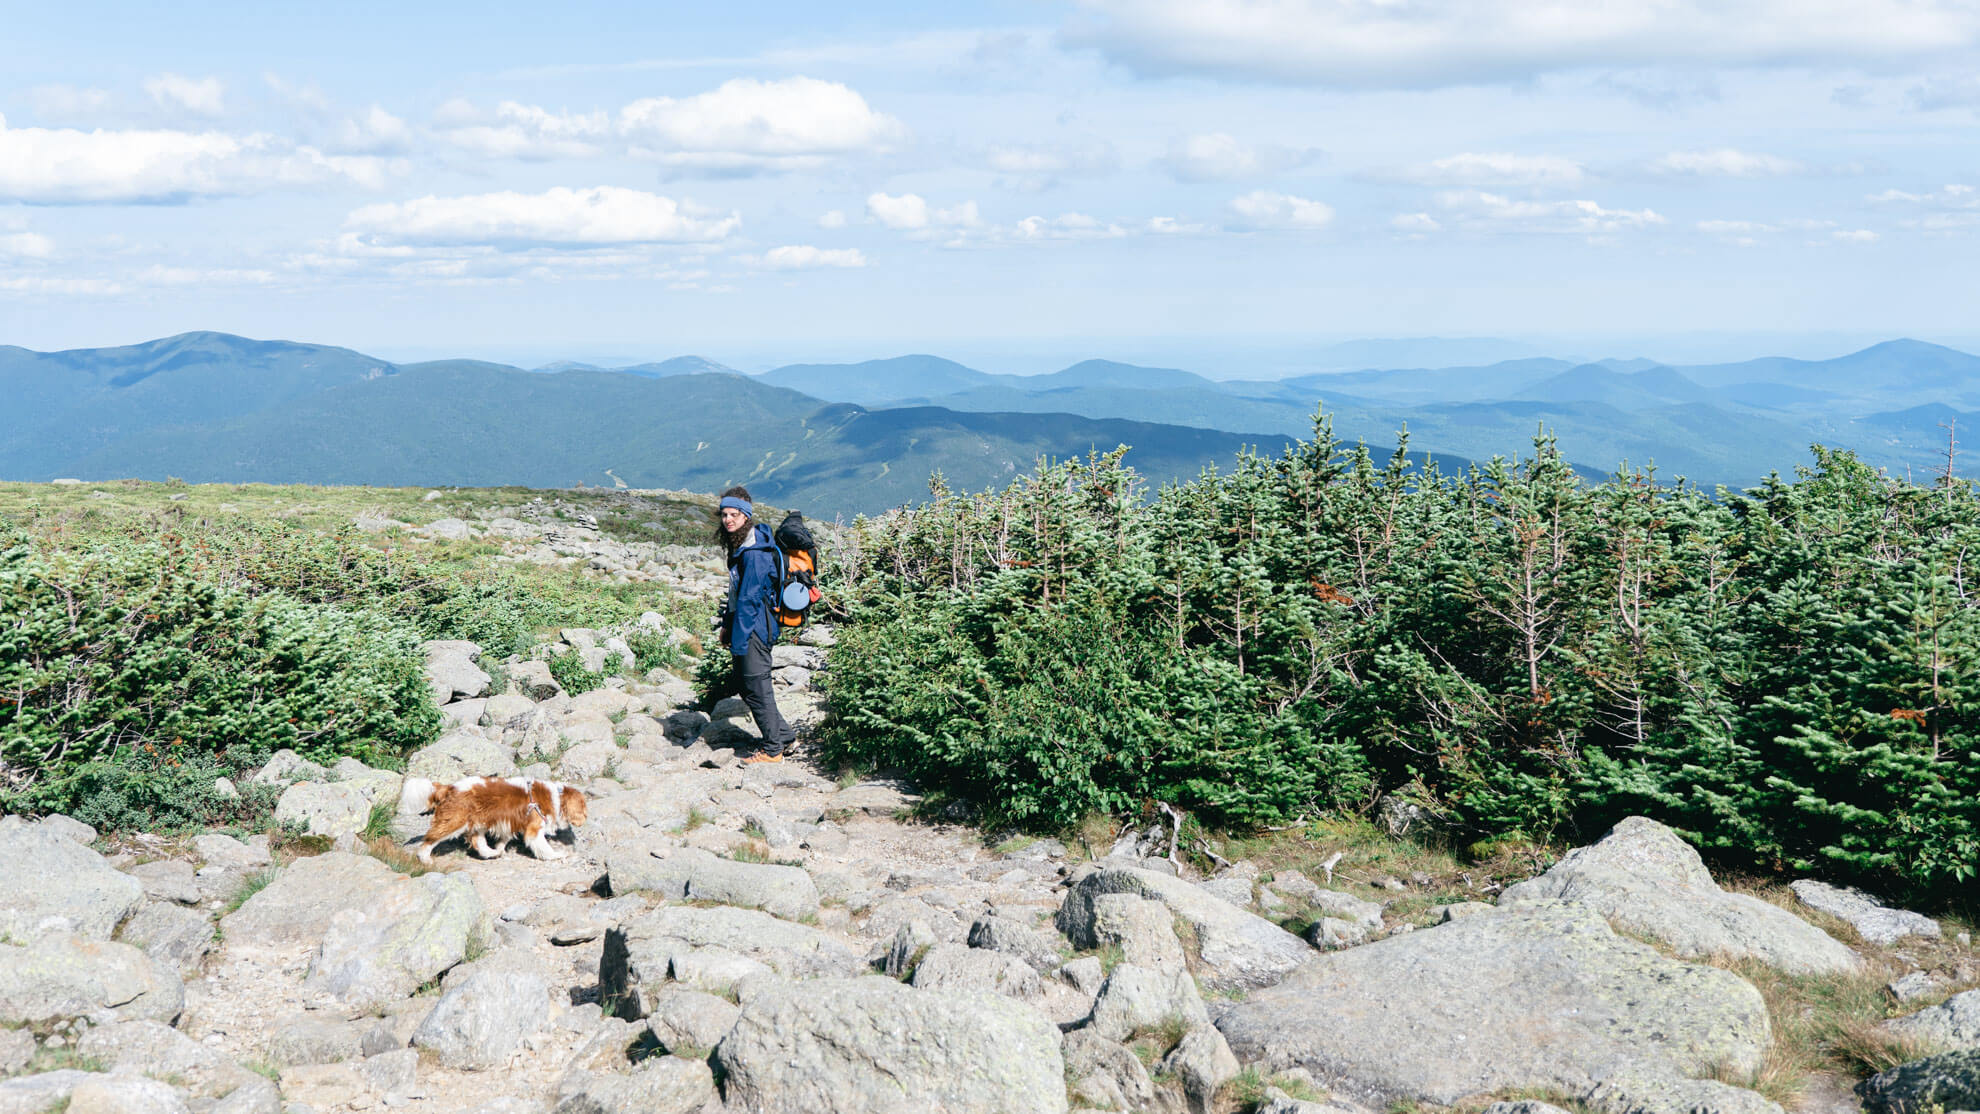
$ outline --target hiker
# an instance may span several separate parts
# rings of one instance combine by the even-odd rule
[[[772,649],[780,629],[776,617],[780,556],[769,528],[756,524],[750,494],[744,486],[733,486],[723,492],[717,510],[716,538],[727,554],[729,589],[718,627],[734,661],[728,691],[740,691],[762,735],[762,749],[744,761],[751,763],[778,762],[795,739],[796,731],[784,720],[772,694]]]

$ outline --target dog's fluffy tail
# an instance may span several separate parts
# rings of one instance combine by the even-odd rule
[[[446,795],[452,795],[452,786],[436,786],[434,782],[423,778],[407,778],[403,783],[399,805],[401,812],[410,811],[421,813],[430,811],[442,801]]]

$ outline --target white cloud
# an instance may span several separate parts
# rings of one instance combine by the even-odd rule
[[[809,245],[789,245],[773,248],[766,252],[756,261],[758,266],[773,270],[799,270],[829,268],[858,268],[866,266],[867,260],[859,249],[823,249]]]
[[[1151,217],[1145,224],[1142,230],[1153,235],[1198,235],[1213,231],[1212,227],[1200,223],[1186,222],[1173,217]]]
[[[154,265],[138,272],[135,276],[136,280],[146,285],[165,286],[268,285],[277,281],[277,275],[270,271],[258,269],[205,269]]]
[[[39,233],[23,232],[0,232],[0,259],[25,260],[46,260],[54,254],[53,241]]]
[[[991,170],[1020,179],[1020,183],[1030,188],[1042,187],[1059,178],[1074,176],[1097,176],[1112,173],[1120,167],[1120,156],[1111,143],[1095,139],[1076,143],[1049,145],[994,145],[986,152],[986,163]]]
[[[183,112],[206,117],[217,117],[224,113],[224,84],[216,77],[193,79],[167,72],[143,81],[143,89],[160,107],[172,112]]]
[[[1297,230],[1317,230],[1325,227],[1333,221],[1335,214],[1333,209],[1325,203],[1286,194],[1260,190],[1232,199],[1229,207],[1241,223],[1249,227]]]
[[[915,231],[941,227],[964,228],[976,226],[980,221],[977,203],[971,200],[943,209],[931,208],[924,198],[914,194],[892,196],[879,191],[869,196],[866,204],[869,217],[888,228],[900,231]]]
[[[404,120],[375,104],[363,115],[345,119],[335,130],[327,146],[339,152],[384,155],[404,154],[412,149],[414,136],[411,129]]]
[[[1921,193],[1893,189],[1869,196],[1867,200],[1871,203],[1902,206],[1920,214],[1902,221],[1903,226],[1934,234],[1954,234],[1980,229],[1980,188],[1964,184],[1949,184],[1936,191]]]
[[[635,101],[620,110],[618,126],[636,154],[679,168],[718,171],[787,170],[819,166],[832,156],[884,150],[904,137],[907,130],[896,119],[873,110],[859,93],[842,84],[799,76],[775,81],[734,79],[709,92],[685,98],[656,97]]]
[[[1052,218],[1033,216],[1019,220],[1009,233],[1010,238],[1021,241],[1113,239],[1128,236],[1128,230],[1118,224],[1104,223],[1086,214],[1071,212]]]
[[[1880,237],[1873,231],[1861,229],[1852,230],[1838,229],[1831,233],[1832,238],[1838,242],[1863,244],[1876,242]]]
[[[1568,158],[1546,155],[1524,155],[1502,152],[1460,153],[1406,169],[1394,175],[1396,179],[1421,185],[1490,187],[1571,188],[1583,184],[1588,176],[1582,164]]]
[[[492,113],[485,113],[466,101],[449,101],[436,112],[435,123],[441,138],[451,145],[481,156],[530,160],[589,157],[598,154],[600,141],[608,136],[610,127],[605,113],[578,114],[549,111],[540,107],[511,101],[501,102]]]
[[[837,210],[831,210],[820,216],[817,222],[819,227],[830,230],[842,229],[848,225],[848,219],[843,211]]]
[[[1802,163],[1768,154],[1749,153],[1727,147],[1715,150],[1671,152],[1652,163],[1653,170],[1666,174],[1745,178],[1798,174],[1806,169]]]
[[[1437,219],[1425,211],[1416,213],[1400,214],[1391,219],[1390,226],[1397,231],[1413,236],[1422,236],[1442,231],[1443,225]]]
[[[352,184],[375,189],[404,167],[379,158],[327,156],[314,148],[295,146],[271,136],[164,130],[94,131],[8,127],[0,116],[0,199],[33,203],[164,202],[196,197],[249,194],[281,187]]]
[[[1520,234],[1575,234],[1597,237],[1664,224],[1666,218],[1651,210],[1608,209],[1591,200],[1518,201],[1483,191],[1451,191],[1438,195],[1438,204],[1446,213],[1447,220],[1467,229],[1480,232]]]
[[[1097,47],[1105,56],[1146,75],[1193,73],[1353,88],[1420,88],[1530,79],[1544,73],[1596,67],[1797,65],[1823,63],[1892,68],[1919,58],[1952,55],[1980,44],[1980,8],[1966,0],[1662,0],[1656,3],[1591,4],[1562,0],[1081,0],[1082,12],[1062,35],[1070,44]]]
[[[672,198],[619,187],[572,188],[558,187],[536,195],[506,192],[454,197],[430,197],[363,207],[349,214],[344,225],[367,248],[398,245],[585,246],[706,242],[724,239],[740,226],[739,215],[706,213]]]
[[[1697,221],[1696,228],[1701,232],[1737,246],[1746,247],[1757,246],[1761,241],[1761,237],[1778,231],[1777,227],[1766,223],[1740,220],[1715,220]]]
[[[1312,153],[1268,144],[1248,144],[1226,133],[1195,134],[1173,142],[1162,162],[1173,177],[1186,182],[1234,181],[1259,178],[1297,167],[1311,160]]]
[[[263,81],[278,98],[311,114],[321,116],[329,114],[333,108],[330,100],[317,84],[291,82],[272,72],[264,72]]]
[[[34,276],[0,276],[0,290],[31,295],[35,294],[65,296],[105,296],[121,294],[126,290],[123,285],[111,280],[92,278],[83,279]]]

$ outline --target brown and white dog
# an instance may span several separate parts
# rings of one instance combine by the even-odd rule
[[[435,845],[466,834],[470,852],[481,859],[502,856],[509,838],[519,835],[537,859],[557,859],[568,854],[551,848],[547,836],[584,824],[588,814],[585,794],[569,785],[526,778],[473,777],[437,786],[424,779],[407,779],[401,802],[420,801],[420,812],[431,811],[434,817],[417,853],[422,862],[431,862]]]

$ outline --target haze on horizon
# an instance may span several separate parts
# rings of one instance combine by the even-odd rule
[[[0,343],[47,349],[121,344],[197,329],[340,344],[394,358],[647,360],[693,352],[749,370],[798,359],[859,359],[926,350],[997,371],[1045,370],[1095,356],[1230,375],[1234,363],[1296,369],[1309,348],[1355,338],[1500,337],[1554,354],[1692,360],[1835,355],[1898,335],[1980,349],[1972,312],[1980,212],[1980,7],[1962,0],[1849,0],[1813,6],[1766,0],[1564,10],[1509,2],[1436,0],[1402,10],[1369,0],[1077,0],[1071,3],[757,5],[627,12],[617,5],[355,5],[305,11],[230,3],[177,11],[16,7],[0,51]]]

